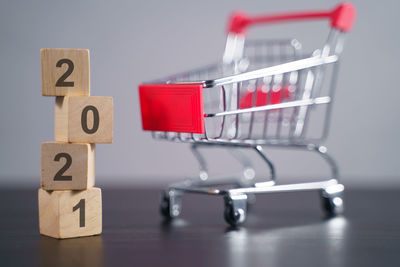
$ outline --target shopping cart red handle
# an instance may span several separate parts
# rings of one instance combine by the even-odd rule
[[[229,33],[238,34],[244,34],[249,26],[260,24],[266,24],[282,22],[289,21],[306,20],[329,19],[331,23],[331,27],[338,29],[342,31],[347,32],[351,30],[355,17],[355,10],[354,6],[350,3],[342,3],[332,10],[328,10],[290,13],[286,13],[275,15],[255,16],[253,17],[241,12],[236,12],[231,15],[229,27],[228,29]]]

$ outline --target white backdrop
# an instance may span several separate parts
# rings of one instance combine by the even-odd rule
[[[197,172],[197,165],[187,145],[154,141],[149,134],[141,130],[137,86],[141,82],[214,62],[220,59],[225,43],[226,19],[231,11],[239,9],[255,14],[292,10],[333,7],[337,1],[295,0],[271,1],[238,1],[234,0],[214,1],[51,1],[1,1],[0,6],[0,77],[2,94],[0,100],[0,183],[20,186],[30,184],[39,186],[41,142],[53,140],[54,98],[41,96],[40,47],[89,48],[91,52],[91,75],[92,95],[114,96],[115,106],[115,141],[113,145],[97,145],[97,184],[118,185],[129,183],[135,185],[158,183],[166,183]],[[400,185],[400,166],[398,158],[400,129],[398,117],[400,92],[398,88],[399,53],[398,14],[400,1],[387,1],[383,4],[375,1],[354,1],[358,14],[354,30],[347,39],[339,78],[331,130],[327,145],[339,163],[342,175],[348,184],[372,186],[381,185],[387,186]],[[316,158],[294,153],[272,150],[271,155],[278,168],[278,175],[292,179],[298,176],[312,178],[326,173],[326,166]],[[304,23],[299,28],[291,26],[292,33],[281,27],[273,27],[264,33],[268,37],[296,37],[310,48],[317,48],[325,38],[328,28],[326,23]],[[212,150],[207,155],[212,161],[211,167],[218,172],[229,172],[237,169],[236,163],[227,159],[223,152]],[[252,36],[262,32],[255,30]]]

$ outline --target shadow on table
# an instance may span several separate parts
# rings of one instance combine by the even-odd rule
[[[258,230],[244,228],[236,229],[232,228],[228,230],[225,235],[225,242],[228,253],[229,266],[233,267],[238,266],[249,266],[251,262],[257,260],[251,257],[256,255],[268,258],[269,262],[274,263],[270,266],[292,266],[297,264],[295,259],[310,263],[317,259],[311,259],[316,255],[307,255],[303,253],[305,247],[313,247],[318,257],[323,258],[327,266],[338,264],[340,266],[345,265],[348,254],[348,238],[346,237],[349,225],[347,219],[343,217],[336,217],[323,219],[318,223],[288,226],[280,228],[266,229],[256,229]]]
[[[82,267],[89,266],[104,266],[103,247],[103,243],[102,236],[83,237],[79,238],[67,239],[60,240],[44,236],[40,236],[38,245],[39,251],[39,262],[38,266],[56,266],[60,267],[65,266],[78,266]]]
[[[249,266],[252,261],[258,262],[253,258],[254,254],[263,259],[268,258],[270,262],[274,262],[275,266],[296,264],[292,261],[296,258],[308,261],[307,257],[313,257],[313,255],[306,255],[303,253],[305,248],[314,247],[315,253],[319,253],[322,258],[326,258],[326,261],[335,261],[332,263],[345,263],[348,255],[348,237],[349,221],[344,217],[335,217],[316,220],[303,221],[296,224],[294,221],[286,222],[279,220],[269,224],[260,224],[256,223],[239,227],[228,227],[224,228],[207,226],[204,228],[191,224],[187,221],[180,219],[168,221],[163,221],[160,226],[166,240],[175,240],[175,233],[185,234],[185,232],[192,233],[189,229],[202,232],[211,243],[213,241],[219,244],[215,249],[225,248],[227,259],[230,266]],[[331,254],[337,255],[334,258]]]

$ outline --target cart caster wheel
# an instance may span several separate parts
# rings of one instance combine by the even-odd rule
[[[246,215],[243,209],[238,209],[235,211],[233,207],[229,205],[228,204],[225,208],[224,215],[225,221],[232,226],[237,226],[241,224],[245,221],[246,217]]]
[[[344,186],[339,184],[322,190],[321,194],[322,206],[326,215],[329,217],[332,217],[343,214],[344,209],[343,192]]]
[[[181,204],[181,196],[179,195],[174,191],[165,191],[164,193],[163,191],[160,207],[160,212],[163,217],[167,219],[171,219],[180,215],[182,207]]]
[[[237,195],[235,196],[226,196],[224,200],[225,200],[225,202],[224,217],[227,223],[234,227],[241,225],[246,220],[247,202],[247,196],[245,195]]]

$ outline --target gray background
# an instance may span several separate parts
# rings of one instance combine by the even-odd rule
[[[241,9],[254,14],[292,10],[333,7],[337,1],[264,1],[148,1],[8,1],[2,0],[0,4],[0,75],[1,87],[0,108],[0,185],[11,184],[16,186],[39,185],[40,175],[40,143],[53,140],[54,98],[41,96],[40,48],[89,48],[91,55],[91,75],[92,95],[114,96],[115,105],[115,142],[111,145],[97,145],[97,184],[111,186],[127,184],[136,185],[163,184],[197,172],[197,165],[191,155],[187,145],[152,140],[149,133],[141,131],[137,86],[141,82],[214,62],[221,57],[225,42],[226,18],[232,10]],[[400,1],[354,1],[358,14],[354,30],[348,37],[346,42],[329,140],[326,144],[337,159],[346,184],[358,186],[400,186],[400,166],[398,157],[400,128],[398,123],[400,90],[398,90],[399,48],[398,11],[400,7]],[[304,156],[298,152],[271,150],[271,155],[278,168],[278,174],[290,180],[304,177],[311,178],[326,174],[326,166],[313,156]],[[263,32],[266,37],[296,37],[310,49],[319,48],[327,33],[327,23],[302,23],[300,27],[288,26],[284,28],[275,26]],[[214,163],[210,166],[217,172],[235,171],[237,167],[224,151],[212,150],[206,154]],[[262,30],[255,30],[250,36],[260,36]]]

